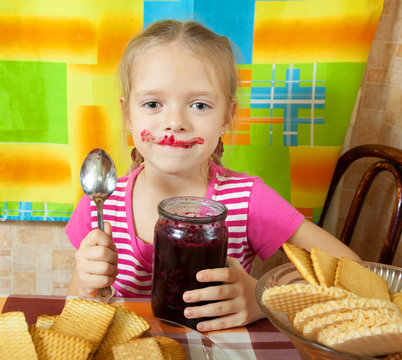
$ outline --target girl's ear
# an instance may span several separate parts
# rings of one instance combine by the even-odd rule
[[[120,102],[120,106],[126,130],[130,132],[131,125],[130,122],[128,112],[126,108],[126,103],[124,97],[120,97],[119,102]]]

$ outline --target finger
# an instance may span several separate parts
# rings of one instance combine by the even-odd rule
[[[109,235],[112,235],[112,228],[110,223],[106,221],[104,221],[104,232]]]
[[[189,307],[185,308],[184,313],[185,317],[191,319],[193,318],[212,317],[222,316],[234,313],[238,310],[238,306],[236,306],[236,303],[230,300],[226,300],[224,301],[220,301],[207,304],[200,306]]]
[[[237,259],[230,256],[227,256],[226,263],[228,267],[235,269],[244,269],[240,262]]]
[[[112,240],[108,243],[108,247],[112,250],[116,252],[117,252],[116,244],[114,243],[112,235],[112,227],[110,223],[105,221],[104,224],[104,232],[108,235],[110,236],[110,240]]]
[[[232,298],[236,296],[237,292],[236,288],[232,285],[228,284],[223,284],[225,285],[212,286],[204,288],[187,291],[183,292],[183,300],[188,303],[191,303],[203,301],[211,301],[228,299]]]
[[[81,259],[92,261],[103,261],[107,263],[117,265],[118,257],[117,253],[109,248],[102,246],[94,246],[81,249],[76,253],[76,258],[78,262],[80,258]]]
[[[115,279],[113,276],[103,276],[90,274],[86,274],[86,276],[81,278],[80,279],[80,288],[82,288],[85,292],[89,294],[96,293],[98,289],[100,289],[108,286],[113,284]]]
[[[116,251],[116,246],[113,240],[111,235],[104,232],[98,229],[95,229],[90,232],[86,236],[81,243],[80,248],[85,247],[98,246],[103,246],[108,248],[114,251]]]
[[[79,272],[84,274],[84,273],[104,276],[102,275],[111,276],[116,276],[117,272],[118,272],[117,265],[118,264],[111,264],[104,261],[90,261],[86,260],[84,261],[83,261],[79,264],[77,264],[77,268]]]
[[[211,320],[199,322],[197,325],[197,331],[209,331],[226,329],[231,328],[238,326],[242,326],[246,324],[243,320],[243,316],[238,313],[234,313],[236,314],[232,314],[225,316],[219,317]]]
[[[232,283],[238,281],[238,278],[237,271],[232,271],[234,270],[228,267],[223,268],[209,269],[199,271],[196,275],[196,277],[197,281],[202,282],[221,282]]]

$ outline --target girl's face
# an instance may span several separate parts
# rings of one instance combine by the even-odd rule
[[[148,49],[137,59],[133,71],[133,83],[129,100],[129,110],[125,117],[127,128],[131,129],[135,146],[144,158],[147,166],[152,166],[165,173],[172,174],[203,170],[216,147],[219,139],[226,130],[225,111],[226,105],[222,90],[218,84],[213,69],[207,69],[207,62],[203,63],[199,58],[184,51],[173,42],[163,46],[159,46]],[[121,99],[122,104],[127,100]]]

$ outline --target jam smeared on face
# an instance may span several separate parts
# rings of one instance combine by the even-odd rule
[[[152,142],[156,144],[161,145],[177,147],[181,147],[186,149],[191,147],[197,144],[203,144],[205,140],[199,137],[198,137],[185,141],[176,139],[174,135],[165,135],[161,137],[157,138],[150,133],[149,130],[146,129],[141,132],[141,138],[142,142]]]

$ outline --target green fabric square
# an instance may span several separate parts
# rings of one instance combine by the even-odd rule
[[[268,64],[259,64],[257,65],[253,65],[252,68],[252,79],[253,83],[252,86],[255,87],[268,87],[272,86],[271,82],[272,78],[272,65]]]
[[[274,86],[277,87],[285,87],[286,85],[286,75],[288,68],[289,70],[289,65],[287,64],[277,64],[279,65],[275,65],[275,72],[274,79],[275,81]]]
[[[15,201],[7,201],[6,203],[5,201],[5,205],[7,209],[8,210],[19,210],[19,202]]]
[[[290,169],[289,154],[289,149],[282,146],[273,146],[268,148],[264,145],[246,146],[236,146],[226,145],[223,159],[224,167],[228,167],[236,171],[245,172],[252,176],[256,175],[264,179],[264,182],[275,190],[288,201],[290,201],[290,180],[289,173]]]
[[[250,116],[253,117],[270,117],[270,109],[268,108],[251,108],[250,111]]]
[[[272,111],[272,117],[278,117],[280,118],[284,116],[284,112],[282,108],[273,108]]]
[[[2,118],[0,125],[0,142],[56,143],[68,144],[67,105],[66,64],[60,63],[5,61],[0,61],[0,111]]]
[[[311,63],[307,63],[297,64],[297,63],[293,65],[293,69],[300,69],[300,80],[302,83],[299,85],[304,85],[303,82],[305,81],[311,81],[313,78],[313,64]]]
[[[40,211],[41,213],[41,215],[43,215],[43,211],[45,211],[45,203],[41,202],[32,202],[32,209],[33,213],[35,211]]]
[[[47,207],[48,211],[68,212],[70,212],[74,210],[74,206],[72,204],[54,203],[47,203]]]
[[[309,124],[299,124],[298,127],[298,145],[301,146],[310,146],[311,144],[311,125]]]
[[[283,147],[283,133],[284,125],[282,124],[272,124],[272,145],[274,146]]]
[[[253,146],[257,145],[258,146],[269,146],[269,137],[270,125],[268,124],[250,124],[250,142]]]

